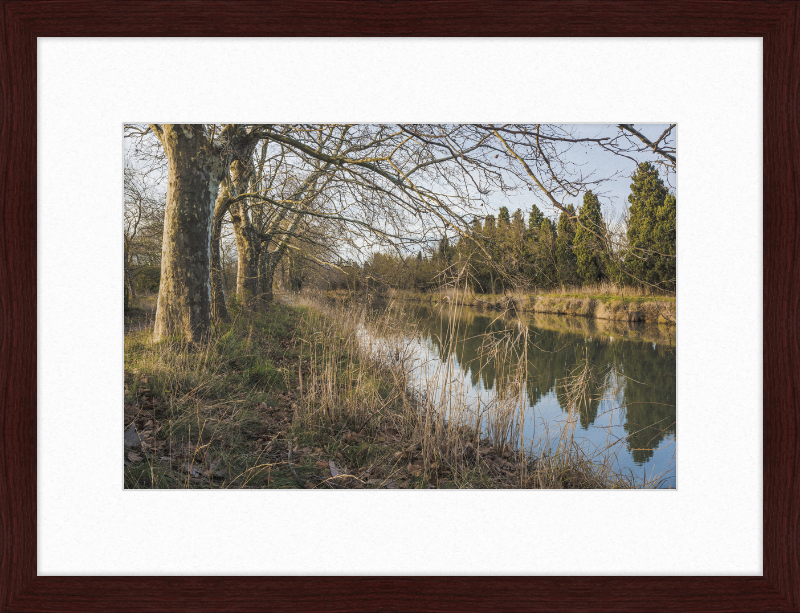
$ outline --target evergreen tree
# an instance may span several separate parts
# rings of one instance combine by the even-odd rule
[[[568,205],[569,215],[563,211],[559,218],[556,242],[556,259],[558,270],[558,281],[564,285],[571,285],[577,283],[577,263],[574,249],[575,227],[575,222],[569,218],[576,213],[573,205]]]
[[[489,216],[486,216],[484,228],[486,232],[490,232],[494,230],[495,228],[495,217],[491,215],[487,215]]]
[[[439,243],[438,253],[440,260],[444,263],[450,263],[454,254],[455,249],[450,245],[449,240],[447,236],[444,236]]]
[[[534,280],[537,285],[543,287],[550,287],[555,285],[558,281],[555,250],[556,237],[554,227],[551,221],[544,217],[540,225],[536,242],[535,261],[534,260],[535,275]]]
[[[538,233],[539,228],[544,219],[544,215],[535,204],[533,204],[529,218],[529,224],[528,229],[537,233]]]
[[[638,281],[654,285],[668,291],[675,291],[676,259],[676,198],[668,192],[655,167],[647,161],[639,165],[632,178],[631,193],[628,198],[629,203],[628,248],[625,259],[625,268]]]
[[[498,223],[498,228],[507,228],[510,224],[510,217],[509,212],[507,207],[504,206],[499,208]]]
[[[517,209],[512,216],[512,226],[515,230],[515,234],[521,234],[524,230],[524,219],[522,211],[519,209]]]
[[[601,235],[605,235],[605,227],[601,214],[599,200],[590,190],[584,196],[583,205],[579,214],[579,219],[582,225],[578,225],[574,242],[578,277],[585,283],[599,283],[604,277],[604,251],[602,241],[589,230],[584,229],[584,226]]]

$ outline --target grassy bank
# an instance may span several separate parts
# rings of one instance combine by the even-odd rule
[[[567,315],[614,321],[650,323],[674,325],[676,320],[676,298],[669,296],[648,296],[634,289],[621,290],[612,286],[601,286],[596,288],[586,288],[568,289],[563,292],[534,293],[510,292],[503,294],[477,294],[469,290],[448,289],[429,292],[418,292],[390,289],[382,295],[390,298],[436,304],[447,303],[494,310],[514,310],[533,313]],[[331,298],[342,300],[349,296],[345,291],[328,292]]]
[[[212,342],[192,350],[177,340],[152,344],[150,327],[136,328],[151,315],[132,312],[125,342],[125,421],[128,442],[125,453],[125,488],[478,488],[483,487],[574,488],[640,487],[650,485],[613,473],[611,458],[588,458],[571,440],[570,431],[562,432],[558,446],[546,445],[548,451],[521,450],[514,412],[519,402],[520,372],[506,372],[508,392],[488,407],[488,431],[477,435],[476,417],[469,409],[462,392],[448,384],[452,374],[442,368],[423,383],[412,379],[407,338],[412,334],[408,322],[387,311],[307,302],[291,306],[277,304],[255,314],[234,313],[233,322],[216,326]],[[564,384],[577,411],[580,404],[580,373],[575,373],[574,382]]]

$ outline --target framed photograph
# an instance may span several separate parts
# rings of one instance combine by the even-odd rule
[[[264,6],[209,3],[61,3],[3,2],[2,250],[3,367],[1,506],[4,528],[0,610],[259,610],[269,608],[372,610],[797,610],[797,510],[785,493],[796,490],[795,294],[799,5],[795,2],[578,3],[460,3],[454,16],[450,4],[280,3]],[[192,227],[192,200],[205,218]],[[208,192],[186,183],[197,174]]]

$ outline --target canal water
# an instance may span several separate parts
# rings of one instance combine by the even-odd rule
[[[414,334],[409,336],[417,379],[436,378],[437,384],[426,391],[429,397],[456,389],[477,417],[485,434],[496,428],[516,429],[517,444],[539,456],[563,443],[565,435],[594,461],[612,465],[614,470],[651,487],[676,487],[676,348],[674,327],[617,322],[577,317],[532,314],[502,315],[467,307],[432,307],[405,302],[398,308]],[[511,416],[506,402],[504,419],[486,417],[509,396],[514,398]],[[579,374],[584,385],[574,387]]]

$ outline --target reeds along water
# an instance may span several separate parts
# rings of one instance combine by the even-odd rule
[[[315,365],[304,372],[304,417],[316,424],[345,422],[377,432],[388,426],[422,451],[426,470],[445,465],[452,471],[468,474],[480,460],[476,451],[486,439],[515,468],[509,472],[520,486],[547,487],[651,487],[659,483],[658,476],[624,475],[615,457],[627,443],[608,434],[604,443],[588,448],[575,440],[575,428],[612,415],[607,406],[618,400],[625,381],[612,361],[599,369],[588,349],[582,358],[556,368],[556,379],[534,368],[536,352],[554,353],[558,347],[540,347],[541,338],[532,339],[529,319],[495,317],[490,327],[485,325],[486,315],[479,316],[483,323],[472,327],[475,312],[455,301],[443,308],[423,335],[419,317],[404,312],[403,302],[389,303],[381,307],[352,304],[321,304],[306,297],[300,300],[313,307],[308,314],[308,332],[315,331],[305,344],[308,363]],[[536,417],[536,397],[541,397],[537,379],[554,380],[565,419],[539,423]],[[552,370],[552,358],[546,367]]]

